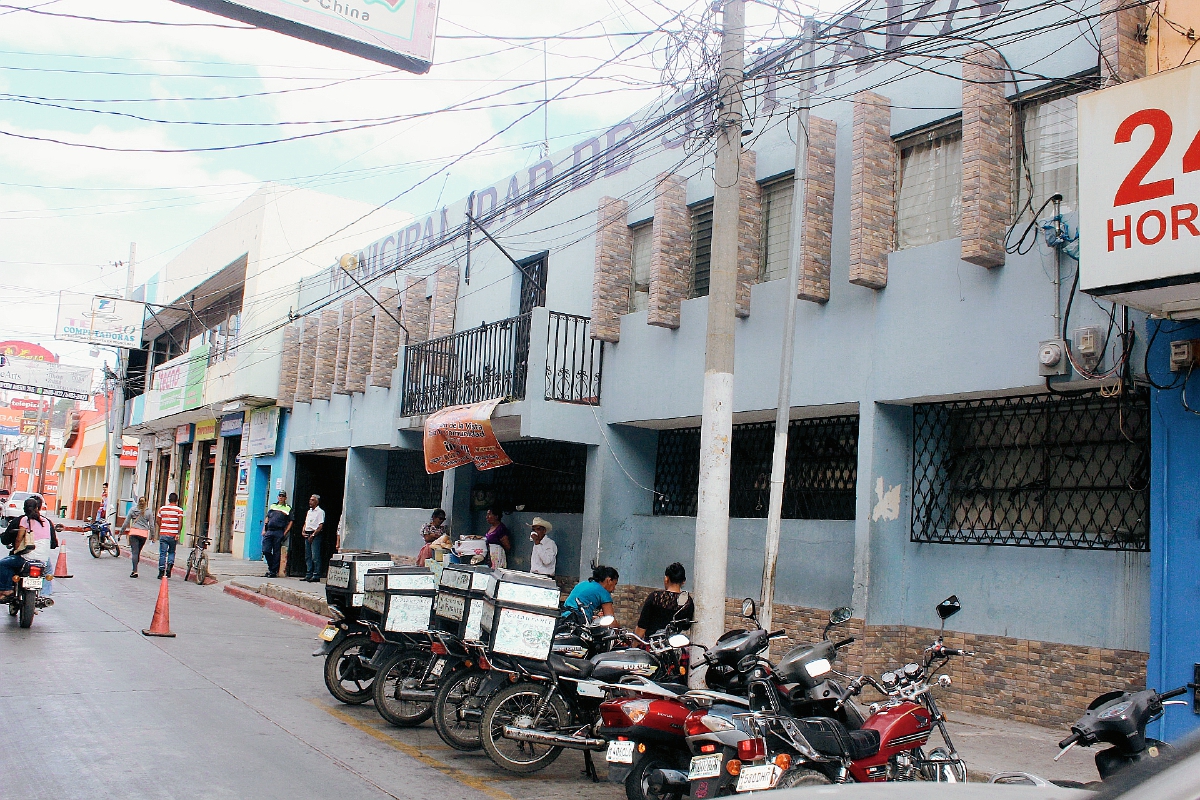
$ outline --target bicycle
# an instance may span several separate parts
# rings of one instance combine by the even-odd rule
[[[209,562],[207,548],[211,542],[211,538],[192,535],[193,546],[187,560],[187,567],[184,578],[185,583],[194,571],[196,575],[196,581],[198,585],[203,585],[209,574]]]

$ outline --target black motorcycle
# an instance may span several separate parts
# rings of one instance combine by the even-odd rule
[[[47,568],[43,562],[35,560],[26,560],[17,573],[13,587],[14,593],[8,600],[10,616],[18,616],[18,623],[21,628],[30,628],[37,610],[52,604],[51,598],[42,598],[40,594]]]
[[[329,606],[333,615],[318,637],[322,643],[312,656],[325,658],[324,678],[328,691],[340,702],[353,705],[364,703],[371,700],[375,673],[367,664],[374,655],[377,645],[371,640],[369,627],[356,617],[347,617],[337,606]]]
[[[116,537],[112,535],[110,527],[106,521],[94,520],[89,523],[88,548],[90,555],[94,558],[98,558],[106,551],[115,558],[121,555],[119,544]]]

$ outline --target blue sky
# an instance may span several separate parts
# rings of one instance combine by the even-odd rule
[[[623,36],[548,41],[544,58],[541,43],[460,37],[618,34],[651,30],[683,8],[698,12],[703,3],[620,0],[575,3],[442,1],[434,69],[419,77],[268,31],[181,26],[185,23],[237,24],[164,0],[5,0],[52,14],[168,22],[171,26],[95,22],[0,9],[0,129],[15,136],[0,136],[0,297],[5,309],[0,336],[44,343],[69,362],[95,364],[86,347],[51,340],[58,291],[113,292],[123,288],[125,271],[110,264],[128,258],[129,242],[138,242],[137,282],[141,283],[264,182],[272,179],[378,205],[431,175],[436,176],[392,206],[418,215],[434,206],[439,196],[458,199],[483,180],[498,178],[536,160],[546,123],[540,110],[484,146],[479,154],[439,174],[448,159],[471,150],[537,106],[547,74],[551,96],[585,73],[596,74],[550,105],[548,128],[552,151],[587,131],[611,124],[658,96],[661,63],[653,50],[663,40]],[[297,125],[284,123],[374,119],[429,112],[474,100],[474,105],[523,103],[425,117],[282,144],[214,152],[150,153],[101,151],[43,141],[49,139],[121,149],[182,150],[273,139],[346,124]],[[751,22],[774,19],[774,11],[750,5]],[[618,50],[632,45],[620,65],[606,64]]]

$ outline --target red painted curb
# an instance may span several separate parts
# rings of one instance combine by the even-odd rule
[[[147,543],[140,554],[139,563],[151,566],[156,571],[158,567],[158,551],[149,552],[151,543]],[[177,560],[174,565],[171,578],[182,581],[186,572],[186,557],[182,564]],[[131,559],[131,551],[124,546],[120,546],[123,559]],[[213,576],[209,575],[204,585],[212,585],[218,582]]]
[[[303,623],[322,628],[327,624],[328,618],[276,599],[234,586],[227,584],[223,588],[224,592],[238,598],[257,605],[271,611]]]

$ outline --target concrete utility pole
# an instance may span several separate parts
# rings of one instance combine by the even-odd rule
[[[44,404],[47,400],[40,395],[36,395],[36,400],[38,404],[38,414],[36,418],[35,426],[31,442],[30,451],[29,473],[26,485],[26,491],[31,492],[37,491],[37,482],[35,477],[37,462],[38,439],[40,434],[41,425],[43,418]],[[19,461],[18,463],[18,474],[19,472]]]
[[[770,486],[765,556],[760,603],[759,619],[764,628],[770,630],[773,616],[773,601],[780,541],[782,507],[786,466],[786,456],[790,415],[790,393],[792,378],[798,285],[802,263],[807,191],[808,127],[809,107],[812,88],[812,73],[815,61],[815,20],[811,16],[805,20],[802,42],[801,70],[804,74],[796,118],[796,148],[788,275],[786,285],[789,289],[786,301]]]
[[[739,178],[742,125],[742,87],[744,68],[744,0],[728,0],[724,3],[721,66],[718,87],[718,135],[715,165],[715,186],[700,455],[694,567],[695,579],[693,596],[696,607],[695,640],[711,646],[723,632],[726,589],[734,364],[734,332],[738,261],[738,228],[740,212]],[[689,680],[693,686],[703,685],[702,671],[693,671]]]
[[[112,444],[109,450],[106,472],[109,489],[108,506],[106,510],[106,518],[111,530],[116,530],[117,507],[120,497],[120,457],[123,446],[123,425],[125,406],[125,371],[127,367],[126,348],[117,348],[117,354],[112,408],[109,410],[114,414],[112,426]],[[127,301],[132,296],[136,254],[136,243],[131,241],[128,260],[126,264],[126,283],[124,297]]]

